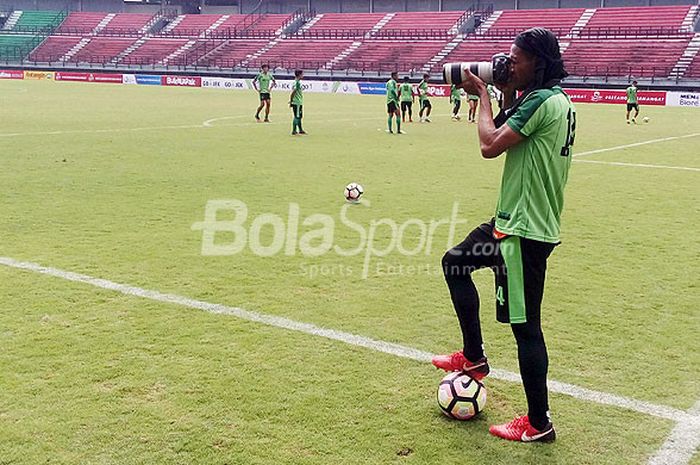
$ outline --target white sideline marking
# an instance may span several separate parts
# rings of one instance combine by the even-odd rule
[[[248,117],[252,119],[251,115],[245,116],[236,116],[216,118],[204,121],[202,124],[182,125],[160,126],[124,128],[88,129],[65,130],[34,132],[10,133],[0,133],[0,138],[7,137],[44,136],[74,134],[93,134],[108,133],[131,132],[166,130],[195,129],[212,128],[222,128],[256,126],[263,126],[263,123],[253,122],[236,123],[223,125],[214,125],[213,122],[224,119],[243,118]],[[379,118],[374,117],[360,118],[332,119],[328,118],[318,119],[310,118],[305,121],[315,124],[323,123],[352,122],[363,120],[375,120]],[[288,120],[282,120],[266,124],[270,125],[289,124]]]
[[[690,171],[700,171],[700,168],[677,166],[662,165],[648,164],[628,163],[622,162],[604,161],[594,160],[586,160],[576,159],[575,162],[586,163],[620,166],[635,167],[647,168],[670,169]]]
[[[433,354],[403,345],[373,339],[345,332],[319,327],[315,325],[219,304],[210,303],[173,294],[168,294],[118,283],[86,275],[44,266],[29,262],[23,262],[7,257],[0,257],[0,265],[30,271],[121,293],[127,295],[140,297],[155,301],[183,306],[212,313],[232,316],[245,320],[322,337],[388,354],[421,362],[430,362]],[[678,422],[698,422],[700,417],[674,408],[580,387],[571,384],[550,380],[548,384],[551,391],[583,400],[630,410],[644,414]],[[496,379],[520,383],[520,376],[515,373],[498,369],[493,369],[490,376]]]
[[[653,457],[652,456],[647,464],[651,465],[688,464],[700,445],[700,423],[696,422],[679,422],[672,431],[670,435],[662,446]],[[700,415],[700,400],[688,411],[688,414],[696,416]]]
[[[700,136],[700,133],[694,133],[681,136],[675,136],[651,140],[618,146],[600,149],[584,152],[578,153],[574,153],[573,157],[579,157],[608,152],[628,148],[657,143],[680,139],[695,137]]]

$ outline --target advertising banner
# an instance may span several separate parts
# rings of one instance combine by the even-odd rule
[[[160,86],[162,83],[162,75],[144,75],[138,74],[135,76],[136,84],[141,85],[153,85]]]
[[[379,83],[361,82],[357,84],[359,88],[359,93],[367,95],[386,95],[386,83]],[[428,84],[428,96],[433,97],[450,97],[450,85],[442,84]],[[417,85],[413,83],[414,94],[418,96]]]
[[[161,76],[161,84],[165,86],[193,87],[201,87],[202,77],[198,76]]]
[[[59,81],[86,82],[97,83],[114,83],[123,84],[123,74],[91,73],[60,72],[55,72],[54,80]]]
[[[689,107],[700,108],[700,93],[684,92],[667,92],[666,105],[671,106]]]
[[[201,87],[206,88],[220,89],[229,90],[247,90],[248,88],[247,82],[243,79],[224,78],[210,77],[202,77],[201,83]]]
[[[450,92],[451,86],[444,84],[438,84],[434,85],[429,83],[428,88],[428,95],[431,97],[450,97]]]
[[[595,103],[618,104],[626,104],[626,92],[623,90],[605,90],[583,89],[564,89],[574,103]],[[640,105],[658,105],[662,106],[666,104],[666,91],[638,91],[638,100]]]
[[[346,94],[360,94],[360,90],[357,82],[339,82],[337,81],[334,83],[335,93]]]
[[[0,79],[24,79],[24,72],[20,70],[4,70],[0,69]]]
[[[386,94],[386,87],[385,83],[365,82],[359,82],[358,85],[360,93],[364,95],[382,95]]]
[[[24,71],[24,79],[33,80],[54,80],[54,72],[38,71]]]

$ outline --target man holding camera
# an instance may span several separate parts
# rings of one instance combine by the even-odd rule
[[[482,156],[488,159],[495,158],[507,151],[495,217],[472,231],[463,241],[445,254],[442,261],[443,269],[463,335],[463,350],[433,358],[433,365],[447,371],[462,371],[479,381],[489,374],[489,367],[484,352],[479,316],[479,296],[470,274],[477,269],[490,268],[495,272],[497,321],[510,324],[517,343],[519,366],[528,405],[528,414],[505,424],[490,426],[490,433],[504,439],[526,442],[552,442],[556,436],[549,414],[547,383],[548,357],[540,321],[547,259],[559,241],[560,217],[563,206],[563,191],[567,181],[575,129],[575,109],[559,84],[566,75],[557,38],[547,29],[534,28],[523,32],[516,37],[509,56],[494,57],[493,64],[464,64],[445,72],[446,79],[455,82],[468,93],[479,95],[478,131]],[[468,69],[473,69],[481,75],[492,80],[503,93],[502,110],[494,120],[487,85]]]

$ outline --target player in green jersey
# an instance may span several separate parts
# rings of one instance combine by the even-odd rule
[[[431,111],[432,107],[431,103],[429,99],[428,90],[428,84],[430,75],[426,73],[423,77],[418,86],[420,108],[419,115],[421,122],[431,122],[429,118]]]
[[[479,100],[479,96],[475,94],[468,94],[467,95],[469,107],[468,117],[468,121],[472,123],[476,123],[476,119],[477,107]],[[488,94],[488,88],[487,91]]]
[[[461,90],[455,84],[451,84],[450,100],[453,106],[452,113],[452,121],[458,121],[462,118],[459,113],[461,106]]]
[[[252,83],[254,87],[259,94],[260,104],[256,112],[255,117],[256,121],[260,122],[260,112],[265,106],[265,117],[264,122],[269,123],[269,118],[271,98],[271,90],[277,85],[274,76],[269,71],[269,66],[266,64],[262,64],[260,73],[253,79]]]
[[[627,99],[626,102],[627,103],[626,120],[627,124],[630,124],[630,114],[633,109],[636,111],[631,121],[636,125],[636,119],[639,114],[639,108],[637,94],[637,81],[635,80],[626,90]]]
[[[397,81],[398,77],[398,72],[392,72],[390,80],[386,84],[387,107],[388,119],[388,128],[386,132],[393,134],[392,123],[393,116],[396,116],[397,134],[404,134],[401,130],[401,116],[399,110],[399,93]]]
[[[303,78],[303,70],[295,70],[295,79],[292,86],[292,91],[290,95],[290,99],[289,104],[293,112],[293,116],[292,135],[296,135],[298,134],[303,135],[308,134],[302,129],[303,107],[303,90],[301,82]]]
[[[406,123],[406,114],[408,113],[409,118],[408,122],[412,122],[412,106],[414,102],[415,98],[413,94],[413,90],[412,86],[409,81],[409,77],[407,75],[400,87],[400,92],[401,112],[402,122]]]
[[[552,442],[556,436],[549,414],[547,382],[548,356],[541,326],[541,306],[548,257],[559,242],[560,220],[571,159],[576,125],[576,111],[560,85],[560,80],[566,76],[557,38],[547,29],[533,28],[518,34],[511,48],[510,82],[500,87],[504,97],[504,107],[494,120],[487,86],[470,72],[462,86],[468,93],[478,95],[480,104],[478,132],[482,157],[490,159],[507,152],[495,217],[475,229],[459,244],[445,254],[442,261],[443,269],[463,335],[463,350],[433,358],[433,365],[448,371],[462,371],[476,379],[483,379],[490,371],[484,352],[479,316],[479,297],[470,273],[483,267],[494,270],[496,285],[496,312],[498,321],[510,324],[517,344],[520,372],[528,404],[528,414],[503,425],[490,426],[491,434],[504,439],[526,442]],[[523,93],[515,100],[516,90]]]

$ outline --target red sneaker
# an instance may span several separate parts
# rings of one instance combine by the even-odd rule
[[[432,363],[435,367],[449,372],[454,371],[461,371],[478,381],[487,376],[490,370],[487,361],[485,357],[476,362],[471,362],[464,356],[462,350],[449,355],[437,355],[432,358]]]
[[[537,430],[531,425],[527,416],[521,416],[508,423],[500,425],[490,425],[489,432],[493,435],[507,440],[525,442],[553,442],[557,436],[551,422],[542,430]]]

